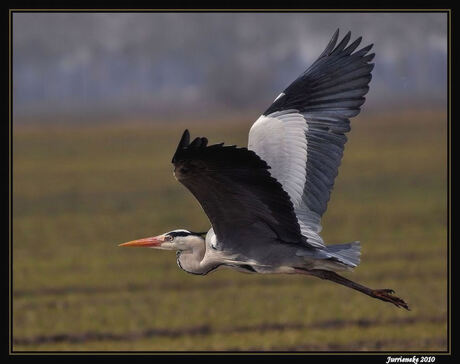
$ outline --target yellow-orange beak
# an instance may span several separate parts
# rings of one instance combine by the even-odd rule
[[[160,235],[158,236],[145,238],[128,242],[120,244],[117,246],[132,247],[157,247],[161,245],[165,240],[164,235]]]

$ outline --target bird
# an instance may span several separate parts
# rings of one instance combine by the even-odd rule
[[[334,282],[409,311],[409,305],[391,289],[373,289],[343,277],[339,272],[352,270],[360,264],[360,241],[326,245],[321,235],[321,218],[326,209],[342,157],[350,126],[350,119],[360,113],[372,76],[374,53],[370,53],[373,43],[358,50],[362,36],[350,43],[351,31],[340,40],[338,28],[324,50],[314,62],[278,96],[250,128],[247,148],[221,143],[209,145],[207,137],[196,137],[190,142],[189,130],[184,131],[172,159],[175,178],[193,194],[209,219],[212,227],[206,232],[196,232],[185,229],[176,229],[163,234],[118,244],[125,247],[144,247],[176,251],[177,265],[188,274],[205,275],[221,267],[225,267],[248,273],[271,274],[302,274]]]

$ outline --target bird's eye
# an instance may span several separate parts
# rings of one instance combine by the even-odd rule
[[[188,173],[188,169],[184,167],[182,167],[181,169],[180,167],[180,172],[184,174]]]
[[[173,240],[173,237],[169,235],[166,235],[164,239],[165,241],[169,241]]]

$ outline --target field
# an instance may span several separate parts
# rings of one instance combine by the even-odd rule
[[[202,231],[209,228],[209,222],[192,195],[173,178],[170,160],[185,125],[190,129],[192,136],[205,135],[212,141],[245,146],[250,122],[231,120],[221,123],[140,123],[94,126],[13,126],[13,286],[12,342],[14,351],[212,351],[216,350],[287,351],[447,351],[447,222],[446,113],[413,111],[392,114],[363,113],[353,121],[341,168],[323,222],[323,236],[327,244],[359,240],[362,244],[362,263],[354,272],[344,273],[347,277],[374,288],[392,288],[409,303],[412,311],[406,311],[333,283],[303,276],[271,275],[249,275],[223,269],[204,277],[187,274],[177,267],[174,252],[116,247],[119,243],[180,228]]]

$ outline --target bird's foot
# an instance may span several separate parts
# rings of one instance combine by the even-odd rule
[[[406,310],[410,310],[410,309],[407,304],[404,300],[398,297],[393,295],[395,293],[394,290],[390,289],[379,289],[375,290],[372,290],[372,296],[376,298],[384,301],[389,302],[397,306],[398,307],[402,307],[406,309]]]

